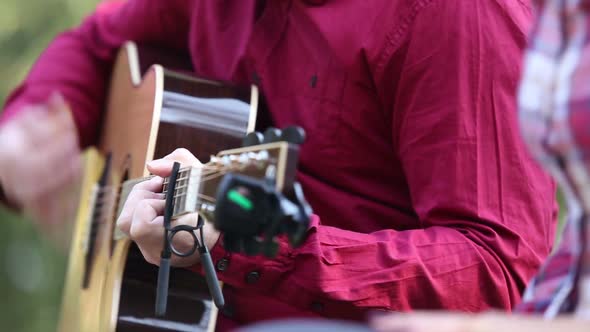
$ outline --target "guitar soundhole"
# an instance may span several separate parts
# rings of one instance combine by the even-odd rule
[[[185,269],[172,269],[170,277],[170,287],[166,317],[155,317],[154,312],[158,268],[146,262],[137,248],[134,244],[130,250],[122,284],[117,331],[205,331],[209,323],[209,315],[213,305],[209,295],[203,278]]]

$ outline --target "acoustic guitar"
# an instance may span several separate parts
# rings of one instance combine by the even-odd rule
[[[174,216],[195,212],[210,220],[215,207],[214,197],[222,175],[231,172],[262,178],[271,173],[276,175],[276,189],[281,191],[293,185],[298,150],[286,142],[277,142],[240,148],[244,136],[255,129],[258,114],[259,94],[255,85],[246,88],[198,78],[153,63],[168,63],[186,70],[186,57],[169,54],[158,58],[151,52],[145,52],[134,43],[127,42],[117,56],[111,80],[109,94],[98,146],[85,152],[85,171],[66,278],[59,331],[214,331],[217,309],[211,299],[204,278],[185,269],[171,270],[167,314],[163,317],[156,317],[154,309],[158,268],[145,262],[137,247],[116,228],[115,222],[126,197],[134,184],[148,176],[144,164],[150,160],[163,157],[178,147],[186,147],[202,161],[208,160],[213,155],[210,162],[197,169],[190,167],[180,172],[176,184]]]

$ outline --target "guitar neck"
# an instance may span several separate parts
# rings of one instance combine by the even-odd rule
[[[206,164],[181,168],[177,176],[176,181],[173,204],[173,220],[186,214],[198,212],[207,220],[213,221],[215,208],[217,189],[224,175],[231,172],[238,173],[260,179],[272,177],[277,190],[282,191],[291,187],[294,180],[298,149],[285,142],[275,142],[266,144],[223,151],[216,156],[211,157],[210,161]],[[117,216],[119,215],[131,191],[135,185],[153,178],[153,176],[126,180],[122,185],[117,205]],[[167,192],[169,178],[165,178],[163,182],[163,193]]]
[[[187,213],[194,212],[197,210],[197,203],[198,183],[200,180],[199,174],[201,173],[199,167],[185,167],[181,169],[178,174],[174,200],[174,209],[173,218],[177,218]],[[155,177],[154,175],[151,176],[127,180],[121,186],[120,195],[117,204],[117,216],[120,215],[126,201],[134,186],[138,184],[149,180]],[[164,178],[163,193],[166,193],[169,181],[168,177]]]

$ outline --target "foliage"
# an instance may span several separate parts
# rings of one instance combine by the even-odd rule
[[[55,35],[62,31],[77,24],[84,15],[92,10],[95,5],[96,0],[3,0],[0,12],[0,66],[0,101],[4,100],[7,94],[24,76],[35,59]]]
[[[41,236],[29,221],[1,209],[0,212],[0,330],[25,332],[50,331],[55,330],[55,325],[57,320],[66,259],[63,250],[58,249]],[[85,14],[91,11],[96,4],[96,0],[2,0],[2,8],[0,14],[0,99],[2,106],[8,93],[22,80],[34,61],[55,35],[61,31],[77,24]]]

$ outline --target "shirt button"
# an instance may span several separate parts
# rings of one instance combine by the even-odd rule
[[[257,282],[260,278],[260,273],[257,271],[252,271],[248,273],[246,277],[246,282],[249,284],[253,284]]]
[[[223,259],[218,260],[216,264],[216,269],[219,271],[223,271],[227,270],[229,263],[229,259],[225,258],[221,258]]]
[[[310,86],[313,88],[315,88],[317,83],[318,78],[317,75],[313,75],[310,80]]]
[[[320,302],[315,301],[311,303],[311,310],[318,313],[323,312],[324,308],[324,305]]]

